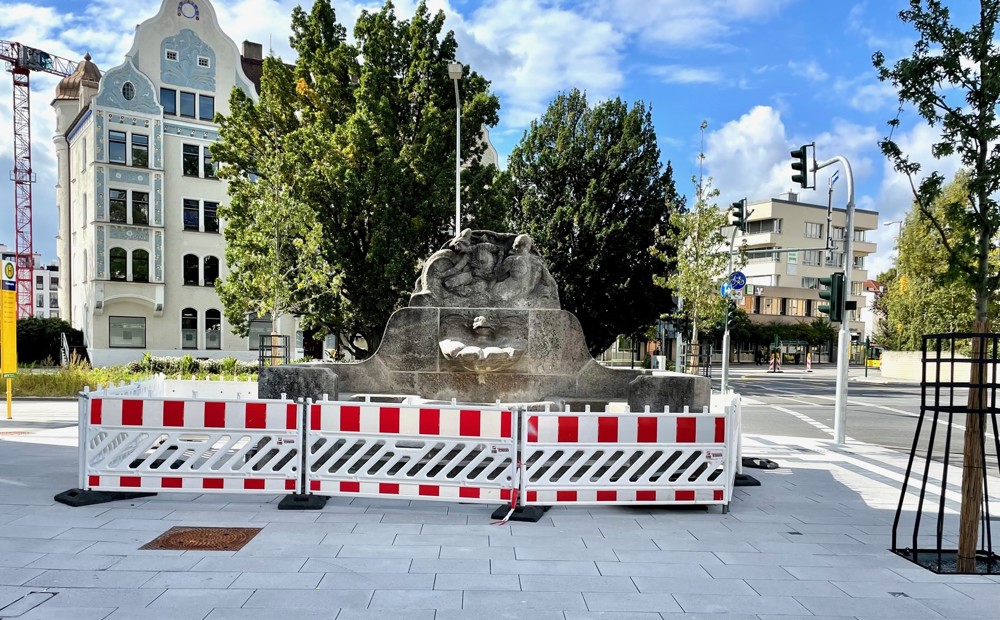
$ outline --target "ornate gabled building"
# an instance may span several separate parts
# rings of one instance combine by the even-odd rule
[[[158,14],[136,26],[133,45],[121,63],[102,74],[87,55],[74,74],[60,81],[52,104],[57,118],[56,144],[58,167],[57,202],[59,217],[57,251],[62,271],[58,300],[65,318],[82,331],[94,365],[120,363],[141,357],[147,350],[155,355],[256,358],[257,334],[271,332],[270,320],[253,321],[249,339],[234,335],[225,318],[213,282],[227,273],[218,205],[227,199],[227,184],[215,178],[209,147],[219,137],[213,115],[228,112],[229,94],[235,86],[256,99],[256,86],[245,70],[260,66],[261,45],[244,43],[247,59],[221,29],[209,0],[163,0]],[[278,332],[294,334],[294,318],[280,320]]]

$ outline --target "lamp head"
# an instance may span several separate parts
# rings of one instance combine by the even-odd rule
[[[448,73],[450,78],[454,80],[460,79],[463,75],[463,67],[462,63],[456,62],[452,62],[448,64]]]

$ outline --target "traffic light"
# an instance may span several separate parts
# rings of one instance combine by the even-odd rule
[[[792,175],[792,181],[797,183],[803,188],[810,188],[809,175],[808,148],[813,145],[803,145],[798,149],[791,151],[791,155],[794,159],[791,166],[796,173]]]
[[[820,305],[818,308],[821,313],[828,314],[831,322],[841,322],[843,318],[842,311],[841,301],[843,297],[844,279],[845,277],[843,272],[835,272],[829,277],[819,278],[819,283],[828,287],[827,290],[820,290],[819,295],[823,300],[828,300],[828,304]]]
[[[733,202],[731,206],[732,220],[732,224],[740,229],[741,232],[746,232],[746,198],[739,201]]]
[[[725,326],[727,330],[731,329],[737,316],[738,305],[735,299],[729,298],[727,301],[727,309]]]

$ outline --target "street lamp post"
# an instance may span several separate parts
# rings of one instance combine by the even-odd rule
[[[454,84],[456,105],[456,169],[455,192],[455,235],[458,236],[461,231],[461,159],[460,155],[461,149],[461,106],[459,88],[458,83],[462,76],[464,67],[460,62],[452,62],[448,64],[448,73]]]
[[[902,220],[892,220],[883,223],[883,226],[888,227],[893,225],[897,225],[897,232],[895,236],[895,242],[894,244],[898,254],[898,248],[899,238],[901,235],[901,230],[903,222]]]

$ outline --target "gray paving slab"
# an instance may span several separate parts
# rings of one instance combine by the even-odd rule
[[[524,591],[601,592],[636,592],[637,588],[633,578],[622,576],[578,576],[538,575],[520,575],[520,589]]]
[[[640,593],[696,594],[715,595],[719,594],[740,595],[754,595],[760,593],[744,582],[737,579],[721,579],[717,580],[706,576],[665,578],[661,577],[636,576],[631,579]]]
[[[112,556],[73,554],[47,554],[27,565],[30,568],[76,570],[105,570],[121,561],[124,556]]]
[[[158,588],[162,589],[177,588],[183,588],[224,589],[229,587],[241,573],[237,572],[197,572],[183,571],[179,572],[165,571],[156,574],[150,580],[143,584],[142,588]]]
[[[386,589],[375,591],[369,606],[370,609],[427,610],[456,609],[463,609],[463,593],[454,591],[398,590]]]
[[[244,572],[229,586],[230,588],[251,590],[260,588],[296,590],[301,589],[316,589],[323,577],[321,573],[278,573]]]
[[[37,560],[45,556],[42,553],[11,551],[0,553],[0,567],[7,568],[17,568],[24,567]]]
[[[264,608],[284,610],[286,620],[293,615],[297,615],[301,609],[326,611],[346,608],[367,609],[373,594],[373,590],[301,590],[296,592],[294,597],[288,596],[288,590],[268,589],[257,589],[242,607],[247,608]]]
[[[116,613],[133,614],[133,618],[136,611],[132,609],[119,611],[114,608],[56,608],[49,607],[34,609],[22,615],[17,616],[15,620],[103,620],[110,617]],[[118,618],[129,617],[125,615]]]
[[[345,590],[421,590],[428,591],[433,589],[435,575],[426,573],[409,573],[405,574],[383,573],[336,572],[323,574],[315,573],[299,573],[303,575],[317,576],[321,579],[316,589]]]
[[[913,599],[896,597],[882,598],[867,597],[861,598],[838,598],[835,604],[831,604],[831,600],[826,597],[796,597],[795,600],[814,614],[820,614],[829,613],[833,607],[839,613],[857,616],[865,616],[885,618],[939,618],[942,614],[938,613],[928,601],[917,601]],[[961,617],[954,614],[960,611],[964,614],[970,607],[970,603],[974,605],[977,601],[970,601],[962,604],[960,610],[953,599],[947,599],[950,610],[945,617]],[[994,614],[997,608],[993,607]]]
[[[0,568],[0,586],[21,586],[37,577],[43,573],[45,569],[31,568]]]
[[[515,560],[553,560],[594,562],[599,561],[613,561],[618,559],[616,549],[611,547],[597,548],[569,548],[550,545],[541,540],[538,544],[527,545],[523,544],[514,546]],[[622,552],[635,551],[627,549],[623,549]]]
[[[159,607],[151,606],[142,610],[142,620],[202,620],[210,610],[199,606],[191,607]],[[135,610],[128,609],[126,610],[117,610],[110,614],[105,620],[131,620],[135,618],[136,614]]]
[[[652,612],[615,612],[593,611],[569,611],[565,613],[565,620],[662,620],[664,616],[658,613]],[[671,617],[676,617],[688,620],[688,616],[683,614],[671,614]],[[757,620],[755,616],[748,616],[747,620]]]
[[[130,572],[114,571],[70,570],[47,570],[40,575],[28,581],[25,585],[32,587],[59,588],[99,588],[103,589],[118,588],[138,588],[155,575],[155,572],[147,571],[134,571]]]
[[[439,557],[443,559],[455,559],[457,560],[475,558],[476,559],[506,559],[511,560],[515,559],[514,550],[514,546],[498,547],[469,547],[441,546]]]
[[[482,614],[489,613],[493,610],[503,609],[517,617],[528,617],[537,612],[552,611],[561,611],[586,610],[587,608],[582,594],[578,592],[520,592],[516,594],[500,591],[485,591],[469,590],[464,592],[462,610],[477,610]],[[620,593],[616,593],[611,596],[626,596]]]
[[[595,562],[580,561],[536,560],[491,560],[491,570],[492,574],[540,575],[599,575]]]
[[[201,611],[203,617],[216,607],[242,607],[253,593],[254,589],[239,589],[232,587],[228,589],[180,588],[173,587],[169,589],[151,603],[148,608],[175,609],[197,609]]]
[[[308,558],[301,568],[299,572],[330,572],[334,573],[347,572],[370,573],[408,573],[410,568],[411,560],[407,558],[384,559],[376,558]]]
[[[229,572],[297,572],[306,562],[306,558],[302,557],[268,558],[242,556],[238,557],[203,557],[189,570],[196,571]]]
[[[409,573],[429,573],[490,574],[491,568],[489,559],[452,559],[448,558],[426,559],[417,558],[411,561],[409,568]]]
[[[116,608],[143,609],[166,591],[162,589],[149,589],[129,588],[121,589],[99,588],[57,588],[56,595],[37,608],[39,610],[46,610],[50,608],[106,608],[111,602]]]
[[[434,590],[471,590],[490,591],[494,590],[513,591],[520,591],[522,587],[518,575],[471,573],[438,573],[433,577]],[[543,576],[532,576],[539,579]],[[579,591],[580,587],[573,590]]]
[[[790,615],[809,615],[813,610],[808,610],[794,598],[782,596],[752,596],[722,595],[704,596],[696,594],[677,594],[673,596],[684,612],[723,614],[736,613]],[[829,611],[829,598],[828,605],[823,611]]]
[[[708,577],[712,576],[701,566],[691,566],[683,564],[669,564],[646,562],[597,562],[597,567],[601,575],[608,576],[641,576],[664,577],[683,577],[692,575]],[[727,568],[720,564],[717,568]]]
[[[289,620],[290,614],[284,609],[251,608],[215,608],[205,618],[205,620]],[[334,609],[307,609],[297,608],[292,616],[296,620],[334,620],[342,610]],[[429,620],[433,620],[433,616],[423,618],[418,615],[414,617]]]
[[[386,609],[388,610],[374,609],[363,610],[355,609],[342,609],[337,616],[337,620],[399,620],[400,614],[398,610]],[[434,613],[442,613],[431,610],[409,610],[405,615],[407,620],[434,620],[439,617]]]
[[[591,593],[583,593],[587,610],[626,613],[646,612],[667,613],[675,613],[683,611],[673,595],[662,593]]]

